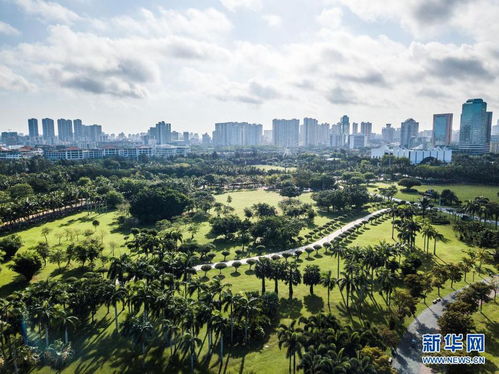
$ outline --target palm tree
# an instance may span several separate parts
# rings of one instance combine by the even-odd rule
[[[271,260],[267,258],[263,257],[261,258],[259,258],[259,259],[255,265],[255,276],[262,281],[261,291],[262,295],[264,294],[266,290],[265,285],[265,279],[270,277],[270,276],[272,272],[272,267]]]
[[[433,253],[436,257],[436,251],[437,241],[443,242],[444,240],[445,242],[445,237],[440,233],[435,230],[433,234],[434,244]]]
[[[303,346],[303,340],[302,336],[303,330],[300,328],[295,328],[296,320],[293,320],[289,326],[281,324],[278,331],[278,344],[279,348],[286,347],[286,355],[289,359],[289,373],[296,373],[296,355],[301,357],[301,353]]]
[[[424,219],[426,211],[426,210],[432,206],[432,201],[426,196],[424,196],[418,201],[422,212],[422,216]]]
[[[251,324],[254,316],[258,314],[259,310],[258,307],[259,299],[254,297],[242,297],[238,298],[235,304],[235,313],[241,320],[243,316],[245,320],[244,327],[244,340],[246,344],[248,340],[248,329]]]
[[[296,286],[301,283],[301,274],[296,263],[287,263],[286,266],[286,273],[284,281],[288,286],[289,292],[289,299],[292,299],[293,295],[293,286]]]
[[[124,336],[131,338],[134,344],[140,344],[141,348],[142,354],[145,354],[145,350],[146,344],[151,338],[154,332],[154,329],[151,323],[146,319],[135,316],[129,315],[127,319],[124,322],[122,328],[122,332]]]
[[[345,288],[346,294],[346,308],[349,309],[349,300],[351,293],[355,290],[356,286],[354,278],[350,272],[346,271],[347,272],[341,272],[342,277],[338,279],[338,283],[340,291],[343,291]]]
[[[71,315],[68,310],[61,310],[58,316],[57,317],[58,322],[62,324],[64,328],[64,342],[66,345],[69,343],[68,336],[68,326],[70,325],[74,327],[79,320],[76,316]]]
[[[215,313],[217,314],[214,314],[212,319],[211,324],[213,331],[217,334],[219,342],[220,348],[220,358],[221,362],[223,362],[224,352],[224,335],[226,330],[229,325],[228,320],[227,318],[222,316],[220,313]]]
[[[35,305],[32,310],[35,320],[37,320],[40,325],[44,328],[45,332],[45,344],[47,348],[49,345],[49,326],[52,320],[57,316],[60,311],[51,303],[51,301],[46,299],[41,301],[41,303]]]
[[[111,295],[109,299],[108,298],[108,302],[112,304],[114,309],[115,331],[117,332],[119,331],[118,310],[117,306],[120,301],[123,305],[123,309],[125,307],[124,303],[128,296],[128,292],[127,291],[124,287],[118,286]]]
[[[184,358],[188,353],[190,356],[190,366],[191,374],[194,370],[194,366],[196,359],[196,347],[201,345],[201,340],[194,335],[187,332],[180,339],[179,346],[184,352]]]
[[[327,273],[323,273],[321,279],[321,283],[327,290],[327,300],[329,312],[331,310],[330,305],[330,292],[333,290],[337,283],[336,279],[332,276],[332,271],[328,271]]]

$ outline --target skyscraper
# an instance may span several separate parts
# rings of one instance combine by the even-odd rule
[[[277,146],[284,147],[299,147],[299,119],[292,119],[288,120],[284,119],[274,119],[272,123],[272,130],[273,144]]]
[[[85,135],[85,131],[84,126],[81,119],[75,119],[74,121],[73,119],[74,138],[77,141],[83,140]]]
[[[329,134],[330,136],[330,125],[327,123],[323,123],[319,125],[318,130],[318,139],[317,144],[320,145],[329,145],[330,139]]]
[[[392,143],[394,140],[395,130],[392,126],[391,124],[386,124],[386,126],[382,129],[382,133],[383,141],[387,143]]]
[[[52,140],[55,138],[55,134],[54,123],[53,119],[47,118],[43,118],[42,121],[43,138],[47,140]]]
[[[370,122],[361,122],[361,129],[360,133],[365,136],[367,140],[369,140],[371,136],[372,132],[372,123]]]
[[[35,138],[39,136],[38,125],[38,120],[34,118],[30,118],[32,119],[28,119],[28,123],[29,137],[31,138]]]
[[[73,140],[73,128],[72,121],[70,120],[63,119],[59,119],[57,120],[58,130],[58,136],[60,141],[69,142]]]
[[[410,118],[405,121],[401,123],[401,136],[400,145],[401,147],[410,148],[415,145],[415,141],[418,135],[419,127],[419,123],[414,120],[414,119]]]
[[[157,135],[157,144],[161,145],[162,144],[167,144],[171,142],[171,125],[170,123],[166,123],[163,121],[156,123]]]
[[[354,122],[352,124],[352,134],[355,135],[358,133],[358,123]]]
[[[229,122],[225,123],[215,123],[215,130],[213,133],[213,144],[220,146],[247,146],[260,145],[262,141],[263,126],[259,124],[251,124],[244,122]]]
[[[341,133],[347,136],[350,134],[350,125],[349,118],[347,115],[343,115],[340,120],[341,128]]]
[[[474,154],[480,154],[487,153],[489,150],[491,133],[492,112],[487,112],[487,103],[480,99],[469,99],[462,106],[460,130],[459,149],[464,152]]]
[[[303,122],[304,130],[304,145],[307,146],[316,146],[318,143],[318,122],[316,119],[310,118],[304,118]]]
[[[433,121],[432,142],[433,146],[447,146],[451,143],[452,129],[453,113],[445,113],[443,114],[435,114],[433,117]]]

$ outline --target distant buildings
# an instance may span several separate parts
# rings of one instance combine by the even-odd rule
[[[379,148],[371,149],[371,158],[381,158],[385,155],[392,155],[398,158],[408,158],[411,164],[418,164],[422,162],[425,158],[431,157],[436,159],[440,161],[448,163],[452,161],[452,150],[448,149],[435,148],[431,149],[416,149],[394,148],[385,145]]]
[[[367,138],[365,135],[359,134],[351,134],[353,135],[349,135],[349,139],[348,143],[350,149],[358,149],[367,147]]]
[[[452,129],[453,113],[446,113],[444,114],[434,114],[433,119],[432,142],[433,146],[446,146],[450,145],[451,141],[452,133]]]
[[[475,154],[481,154],[489,152],[491,132],[492,112],[487,112],[487,103],[480,99],[468,99],[462,106],[459,142],[459,150],[466,153]]]
[[[0,148],[0,160],[11,160],[28,159],[37,156],[42,156],[43,152],[41,149],[29,147],[24,146],[19,148],[12,149]]]
[[[303,122],[304,136],[304,146],[316,146],[318,143],[318,120],[313,118],[304,118]]]
[[[406,148],[410,148],[415,145],[415,141],[418,135],[419,127],[419,123],[414,120],[414,119],[410,118],[405,121],[401,123],[401,133],[400,146]]]
[[[42,121],[43,138],[47,141],[54,141],[55,137],[54,120],[49,118],[43,118]]]
[[[37,119],[33,118],[29,119],[28,120],[28,129],[29,137],[32,138],[36,138],[39,136],[38,121]]]
[[[366,140],[368,140],[371,138],[372,134],[372,126],[373,126],[371,122],[361,122],[361,128],[360,133],[366,137]]]
[[[58,137],[61,142],[69,142],[73,141],[73,124],[71,120],[62,119],[58,119],[57,121],[58,131]]]
[[[358,123],[354,122],[352,124],[352,134],[354,134],[354,135],[358,133]]]
[[[382,137],[384,142],[389,144],[390,143],[394,142],[395,133],[395,129],[393,128],[391,124],[386,124],[386,125],[382,130]]]
[[[136,159],[142,156],[151,157],[156,157],[165,158],[177,156],[187,156],[190,147],[182,146],[159,145],[157,146],[120,147],[108,147],[88,149],[83,149],[78,147],[56,148],[47,149],[43,151],[43,156],[50,160],[73,160],[98,159],[108,157],[120,157]]]
[[[289,147],[299,147],[299,128],[300,124],[298,119],[292,119],[288,120],[284,119],[274,119],[272,123],[272,130],[273,144],[276,146],[288,148]]]
[[[217,146],[251,146],[260,145],[262,141],[263,126],[259,124],[251,124],[244,122],[230,122],[226,123],[215,123],[215,130],[213,134],[213,144]]]
[[[22,142],[20,142],[20,138],[17,132],[2,132],[1,135],[1,143],[2,143],[8,146],[17,145],[18,145]]]

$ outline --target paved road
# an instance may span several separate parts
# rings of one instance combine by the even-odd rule
[[[337,237],[344,232],[351,228],[360,223],[364,223],[368,222],[371,218],[378,217],[390,209],[382,209],[377,211],[358,219],[347,224],[330,234],[312,243],[299,247],[283,251],[271,253],[260,256],[250,257],[242,259],[236,260],[227,261],[223,262],[229,267],[236,261],[246,264],[248,259],[254,259],[256,260],[261,257],[265,257],[270,258],[275,255],[281,255],[285,253],[289,253],[293,254],[299,250],[304,251],[305,248],[312,247],[317,244],[322,245],[327,242],[331,241]],[[194,270],[199,271],[204,264],[194,266]],[[218,263],[214,263],[209,265],[213,267]]]
[[[392,365],[399,373],[410,374],[414,374],[431,373],[431,370],[421,363],[422,335],[430,333],[438,333],[438,327],[437,320],[443,314],[445,306],[454,301],[458,293],[467,287],[464,287],[442,298],[440,302],[433,304],[416,317],[414,321],[409,326],[396,350]]]

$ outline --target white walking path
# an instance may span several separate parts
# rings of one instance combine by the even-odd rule
[[[278,252],[275,252],[259,256],[249,257],[247,258],[222,262],[207,264],[201,264],[194,267],[194,271],[200,271],[203,265],[209,265],[214,268],[218,263],[223,263],[230,267],[235,262],[239,262],[242,264],[246,264],[249,259],[257,260],[262,257],[270,258],[273,256],[278,255],[282,256],[284,253],[288,253],[293,254],[298,250],[303,251],[307,248],[316,245],[322,245],[327,242],[331,241],[346,231],[352,228],[356,225],[368,222],[370,219],[378,217],[383,214],[389,210],[387,207],[386,209],[382,209],[360,218],[345,225],[339,229],[328,235],[312,243],[299,247]]]

